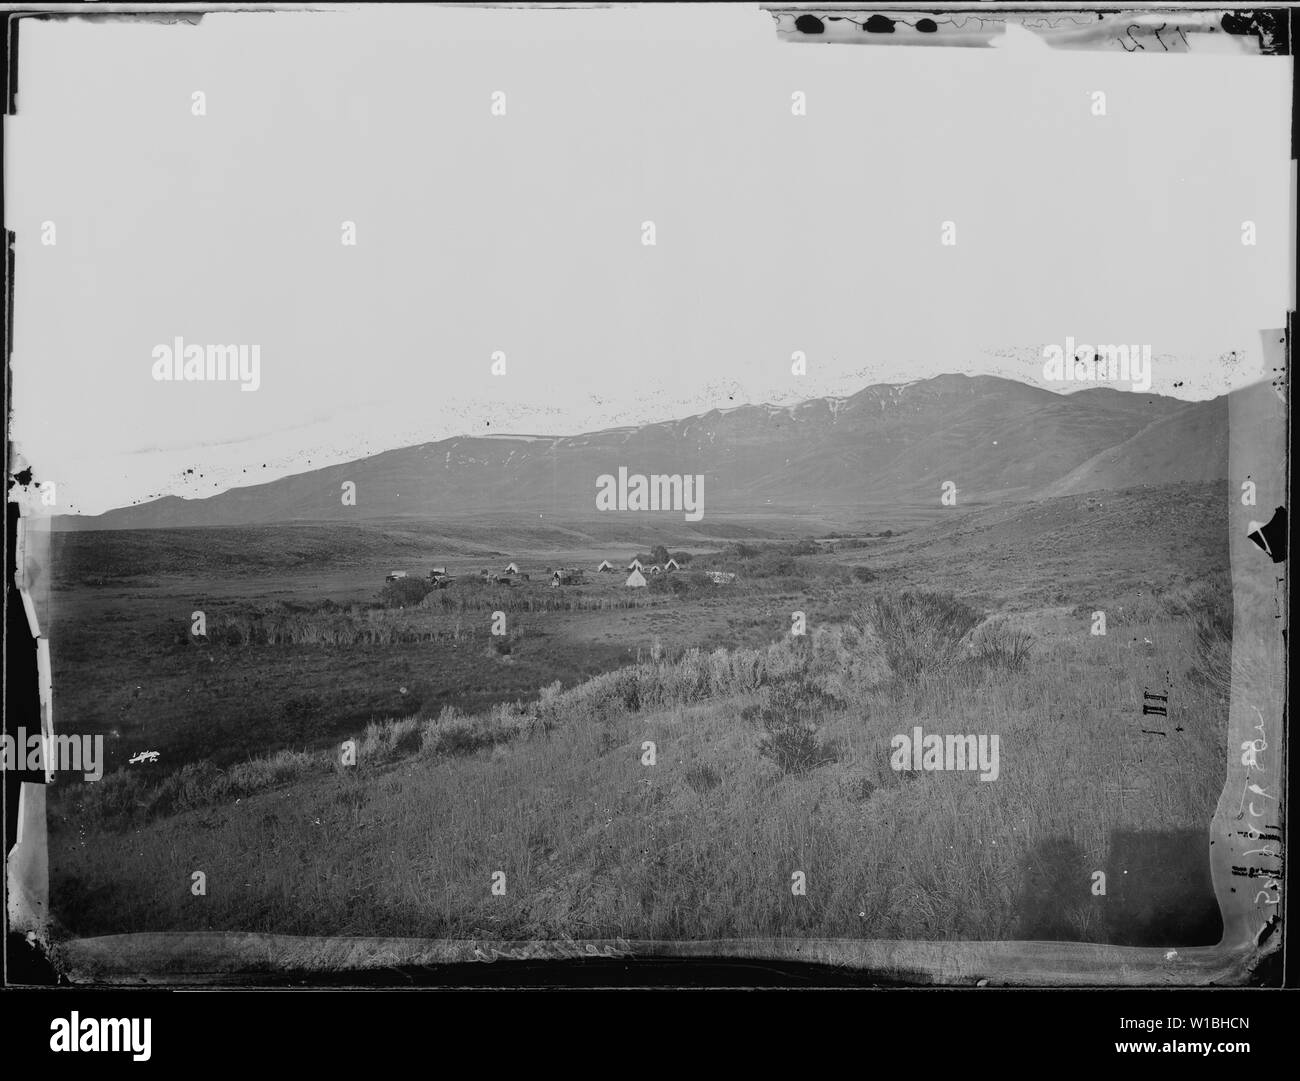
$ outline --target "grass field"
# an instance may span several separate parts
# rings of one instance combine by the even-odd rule
[[[113,756],[103,782],[56,786],[52,808],[51,888],[56,917],[75,934],[192,929],[505,938],[803,936],[1068,939],[1152,944],[1218,941],[1205,831],[1223,782],[1231,602],[1221,485],[1144,490],[981,510],[801,558],[792,572],[684,594],[621,589],[621,576],[572,589],[587,601],[557,609],[541,584],[396,610],[375,607],[385,560],[439,555],[377,544],[358,565],[261,566],[253,572],[207,566],[195,544],[192,570],[143,579],[129,541],[113,537],[113,575],[80,548],[57,594],[56,721],[60,731],[104,732]],[[891,769],[890,739],[919,725],[927,732],[998,734],[1000,776]],[[570,535],[564,552],[518,548],[510,557],[559,564],[587,551]],[[1142,718],[1143,691],[1170,695],[1168,719]],[[187,634],[192,609],[207,613],[208,642]],[[141,748],[163,751],[157,767],[124,765]],[[491,612],[506,611],[508,636],[490,635]],[[355,741],[356,765],[340,765],[340,743]],[[808,634],[790,636],[793,611],[806,613]],[[388,639],[351,641],[370,622]],[[205,872],[207,894],[191,893],[193,871]],[[1107,613],[1107,635],[1092,635],[1097,610]],[[1095,871],[1107,874],[1107,896],[1092,892]],[[283,632],[231,634],[270,622]]]

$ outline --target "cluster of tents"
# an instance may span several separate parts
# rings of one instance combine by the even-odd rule
[[[629,573],[625,586],[632,588],[644,588],[648,584],[646,574],[653,575],[679,570],[680,567],[676,559],[670,558],[662,565],[657,563],[643,564],[639,557],[634,557],[626,568]],[[597,569],[601,572],[612,572],[615,568],[608,560],[604,560]]]
[[[648,577],[680,570],[680,565],[676,559],[671,557],[662,563],[643,563],[639,557],[634,557],[625,569],[629,572],[625,584],[628,588],[645,588],[648,583]],[[494,575],[485,568],[480,573],[480,577],[485,581],[508,585],[517,580],[525,581],[530,579],[530,574],[521,572],[518,562],[511,561],[501,574]],[[551,585],[556,587],[574,584],[582,584],[585,580],[585,573],[579,568],[560,568],[553,570],[549,567],[545,570],[551,574]],[[428,579],[438,587],[444,587],[456,577],[449,574],[446,567],[435,567],[428,572]],[[710,579],[720,584],[733,580],[735,575],[709,570]],[[598,573],[612,573],[618,568],[606,558],[596,567]],[[407,577],[407,571],[391,571],[386,576],[386,582],[392,582]]]

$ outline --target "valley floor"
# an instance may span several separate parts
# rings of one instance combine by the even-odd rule
[[[517,660],[506,665],[487,639],[466,643],[460,668],[444,639],[377,647],[237,645],[162,654],[80,638],[61,671],[71,710],[106,728],[135,685],[157,701],[142,730],[169,742],[173,768],[151,775],[121,767],[96,784],[57,786],[52,810],[51,893],[57,920],[73,934],[192,929],[502,939],[791,937],[1034,939],[1185,945],[1216,943],[1221,928],[1210,880],[1206,830],[1223,784],[1231,610],[1220,487],[1115,494],[988,510],[812,561],[873,568],[875,581],[804,577],[756,584],[721,599],[659,596],[640,607],[523,613]],[[924,733],[998,736],[997,780],[970,772],[893,768],[891,741],[919,726]],[[483,687],[499,672],[528,671],[529,688],[452,702],[448,682],[484,664]],[[250,725],[267,700],[221,672],[255,672],[305,704]],[[116,607],[123,634],[168,636],[186,616]],[[420,691],[413,708],[394,710],[373,691],[376,674]],[[177,709],[187,686],[202,687],[234,727],[212,726],[207,710]],[[1143,716],[1144,692],[1169,695],[1168,718]],[[806,613],[807,635],[789,635],[794,610]],[[568,665],[566,678],[545,678],[548,663]],[[356,744],[355,765],[340,761],[346,739]],[[341,716],[348,695],[364,706]]]

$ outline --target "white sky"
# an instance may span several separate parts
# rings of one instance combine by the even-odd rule
[[[314,14],[208,14],[200,25],[22,21],[19,116],[10,119],[6,225],[17,232],[13,437],[40,479],[58,482],[59,510],[92,513],[159,494],[200,495],[423,440],[488,432],[570,433],[760,401],[785,401],[956,371],[1040,381],[1044,343],[1149,343],[1157,357],[1152,390],[1203,399],[1262,376],[1252,360],[1224,366],[1221,353],[1252,349],[1261,328],[1283,326],[1290,297],[1289,58],[781,44],[768,14],[739,6],[562,11],[429,9],[407,6]],[[261,388],[153,381],[151,350],[181,334],[187,342],[260,344]],[[807,352],[809,376],[790,376],[792,351]],[[509,375],[489,376],[491,353],[506,351]],[[957,247],[939,245],[942,221],[957,222]],[[507,116],[489,115],[492,91],[507,92]],[[358,246],[340,244],[342,221],[357,222]],[[1108,116],[1091,115],[1091,91],[1105,90]],[[644,219],[657,223],[657,247],[639,243]],[[808,115],[791,116],[793,90],[807,93]],[[1258,245],[1241,245],[1242,220],[1256,222]],[[192,91],[207,94],[207,116],[190,115]],[[56,222],[57,245],[39,243],[45,220]]]

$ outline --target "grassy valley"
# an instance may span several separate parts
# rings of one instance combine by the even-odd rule
[[[195,929],[504,938],[804,936],[1075,939],[1089,941],[1214,941],[1217,931],[1204,834],[1222,783],[1231,607],[1221,484],[1090,494],[982,509],[885,537],[840,530],[834,540],[664,538],[695,553],[685,572],[630,591],[619,573],[552,590],[541,577],[506,588],[463,580],[402,607],[382,590],[383,562],[433,560],[472,574],[495,541],[461,554],[381,531],[363,554],[252,570],[202,564],[223,546],[200,547],[192,571],[82,586],[93,557],[58,582],[55,667],[59,729],[106,733],[113,757],[105,780],[54,789],[50,876],[56,916],[75,933]],[[890,768],[890,739],[919,725],[927,732],[999,734],[1000,777]],[[568,537],[564,552],[517,548],[509,556],[542,569],[609,548]],[[1143,735],[1142,692],[1157,686],[1172,699],[1164,734]],[[106,533],[116,567],[136,573],[131,541]],[[736,568],[731,586],[700,582],[704,565]],[[162,751],[158,764],[129,766],[123,759],[144,748]],[[1104,904],[1088,888],[1097,869],[1114,883]],[[138,534],[154,559],[172,534]],[[208,620],[204,642],[188,632],[196,609]],[[203,869],[208,895],[190,894],[190,873]],[[355,741],[356,765],[340,764],[342,741]],[[791,636],[792,612],[805,613],[807,634]],[[1107,612],[1108,634],[1091,634],[1096,610]],[[493,612],[504,612],[507,634],[491,635]],[[791,892],[793,874],[803,872],[806,894]]]

